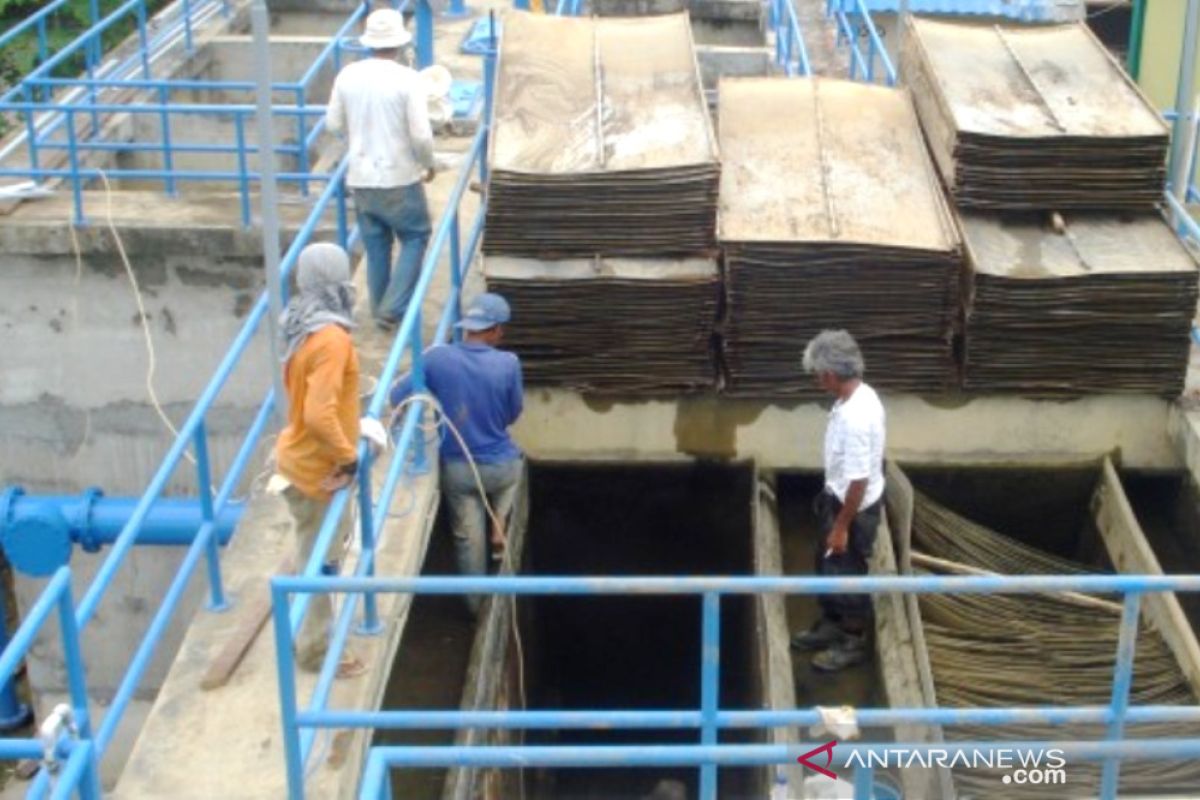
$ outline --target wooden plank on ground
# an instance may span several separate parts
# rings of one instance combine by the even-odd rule
[[[270,579],[275,575],[290,574],[292,570],[292,560],[289,556],[280,562],[277,570],[272,575],[251,577],[244,582],[235,596],[243,600],[243,604],[234,608],[233,613],[239,617],[237,627],[213,660],[201,680],[201,689],[207,692],[226,685],[270,616],[271,610]]]
[[[1163,575],[1163,570],[1148,541],[1125,494],[1118,474],[1110,458],[1105,457],[1101,478],[1092,502],[1093,516],[1114,567],[1121,573],[1140,575]],[[1145,595],[1142,605],[1142,618],[1160,633],[1177,660],[1195,695],[1200,699],[1200,644],[1174,593],[1154,593]]]

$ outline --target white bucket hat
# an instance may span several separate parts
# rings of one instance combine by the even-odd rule
[[[412,35],[406,30],[402,14],[394,9],[385,8],[374,11],[367,17],[365,31],[360,39],[360,43],[363,47],[374,50],[400,48],[412,41]]]

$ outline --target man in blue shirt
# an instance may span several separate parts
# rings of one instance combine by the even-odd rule
[[[517,420],[523,410],[523,387],[520,360],[515,354],[496,349],[511,314],[508,303],[498,294],[486,293],[475,298],[457,325],[465,334],[461,343],[433,347],[425,353],[424,368],[428,390],[436,397],[447,419],[461,435],[470,455],[470,459],[450,429],[442,433],[440,482],[454,535],[459,571],[467,576],[487,574],[486,529],[492,527],[492,542],[499,553],[505,544],[503,531],[490,526],[471,462],[477,469],[489,502],[501,522],[506,524],[515,500],[523,466],[523,456],[506,429]],[[403,377],[392,390],[390,400],[395,406],[412,392],[411,376]],[[477,609],[479,600],[470,597],[471,609]]]

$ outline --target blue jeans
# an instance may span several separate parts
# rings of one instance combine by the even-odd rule
[[[372,313],[376,319],[391,322],[399,321],[403,316],[414,291],[431,231],[431,222],[423,184],[419,182],[407,186],[384,188],[354,188],[354,197],[358,222],[367,258],[367,283]],[[400,243],[400,253],[392,270],[393,243],[398,239]]]
[[[440,473],[441,489],[446,503],[455,546],[458,569],[462,575],[487,575],[489,529],[490,523],[471,466],[465,461],[442,461]],[[525,462],[521,457],[513,460],[490,464],[477,464],[484,490],[496,515],[507,527],[516,498]],[[478,598],[468,597],[468,603],[474,611],[478,606]]]

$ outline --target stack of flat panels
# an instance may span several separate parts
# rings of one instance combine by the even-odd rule
[[[715,141],[702,88],[687,13],[632,19],[563,17],[512,12],[505,16],[505,34],[500,51],[490,157],[491,171],[484,252],[541,258],[589,257],[594,255],[669,256],[707,254],[714,248],[714,225],[719,167]]]
[[[1033,395],[1073,395],[1091,392],[1130,392],[1177,396],[1183,389],[1189,350],[1189,332],[1197,301],[1197,266],[1195,258],[1156,213],[1117,216],[1079,213],[1065,217],[1063,226],[1054,226],[1032,215],[963,214],[962,223],[972,275],[965,329],[965,387],[981,391],[1017,391]]]
[[[843,328],[854,334],[865,354],[868,381],[883,388],[932,393],[950,386],[956,377],[952,351],[961,276],[961,245],[924,144],[909,98],[904,91],[845,81],[754,78],[722,81],[720,85],[720,142],[725,164],[721,182],[719,236],[726,251],[726,318],[724,324],[724,358],[728,393],[764,397],[814,394],[813,379],[802,372],[801,355],[807,339],[826,328]]]
[[[920,119],[941,172],[959,207],[994,209],[1148,209],[1161,197],[1169,132],[1165,123],[1089,29],[1082,23],[1041,27],[976,26],[911,18],[904,48],[905,82],[912,89]]]
[[[549,261],[492,256],[485,258],[484,269],[488,288],[505,296],[512,306],[512,322],[506,326],[505,346],[521,356],[526,382],[532,385],[556,385],[584,392],[657,395],[711,388],[716,383],[712,341],[720,296],[719,266],[711,259],[662,260],[608,259]]]

